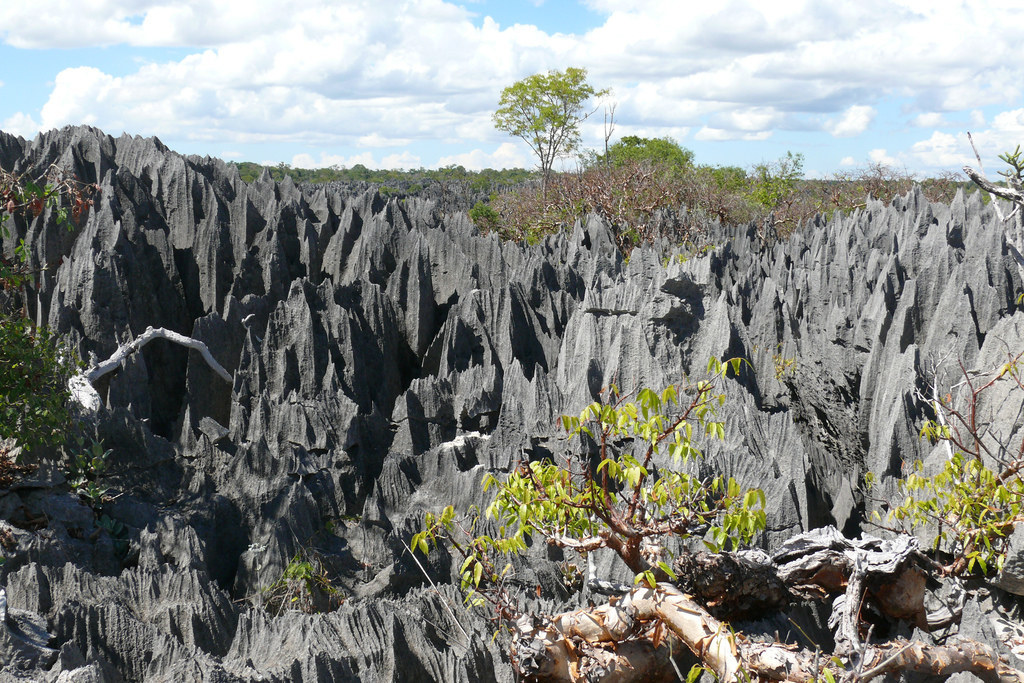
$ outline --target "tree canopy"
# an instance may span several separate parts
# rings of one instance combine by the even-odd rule
[[[692,165],[694,156],[692,151],[683,147],[675,140],[669,137],[657,138],[647,138],[636,136],[624,136],[609,148],[607,155],[607,161],[616,166],[620,166],[626,163],[646,161],[680,168]]]

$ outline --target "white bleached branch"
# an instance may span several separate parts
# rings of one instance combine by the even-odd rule
[[[122,345],[106,360],[94,365],[71,378],[69,385],[73,400],[88,410],[93,411],[98,410],[101,400],[93,385],[97,380],[121,367],[127,358],[155,339],[163,339],[198,351],[211,369],[225,381],[231,383],[234,378],[213,357],[207,345],[203,342],[167,329],[149,327],[143,333],[130,342]]]

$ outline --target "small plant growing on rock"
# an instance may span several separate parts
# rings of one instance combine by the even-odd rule
[[[313,555],[300,551],[292,559],[283,571],[279,579],[263,590],[266,609],[276,616],[285,611],[292,610],[310,614],[330,611],[337,608],[343,601],[341,593],[332,583],[326,571],[319,560]]]
[[[80,435],[76,435],[73,440],[75,448],[66,450],[66,464],[69,487],[94,509],[101,507],[108,498],[109,489],[101,484],[101,480],[107,467],[107,460],[112,451],[104,448],[102,442],[95,438],[87,440]]]
[[[896,530],[907,532],[930,525],[935,527],[933,550],[949,561],[942,567],[945,573],[958,575],[979,570],[982,574],[1000,571],[1005,559],[1010,535],[1016,524],[1024,520],[1024,482],[1019,474],[1024,467],[1024,436],[1016,449],[993,442],[978,413],[982,397],[999,383],[1010,383],[1024,391],[1024,352],[1009,357],[1005,363],[990,373],[975,376],[963,370],[963,381],[957,386],[959,401],[951,393],[941,398],[937,394],[931,399],[937,418],[926,421],[920,432],[922,438],[947,445],[948,458],[938,473],[926,475],[921,461],[913,463],[912,470],[897,484],[903,499],[887,513],[886,520],[897,524]],[[883,525],[882,513],[873,513],[874,523]]]

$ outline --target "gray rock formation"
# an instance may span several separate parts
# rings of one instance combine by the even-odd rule
[[[705,366],[708,356],[746,356],[752,366],[727,386],[727,440],[708,449],[707,467],[765,489],[772,509],[761,543],[771,549],[795,533],[830,523],[856,535],[870,506],[859,485],[870,470],[888,487],[906,464],[931,453],[916,437],[928,409],[914,394],[938,373],[940,384],[956,380],[955,359],[982,368],[1024,341],[1024,317],[1013,301],[1024,286],[988,207],[958,197],[951,206],[929,205],[919,193],[805,227],[791,239],[766,246],[752,227],[711,227],[716,250],[683,262],[666,246],[639,250],[625,263],[599,217],[530,248],[479,234],[465,216],[416,197],[386,201],[374,193],[260,180],[246,186],[230,164],[171,153],[160,142],[80,127],[45,133],[30,143],[0,132],[0,167],[21,172],[57,164],[102,188],[95,206],[73,232],[57,227],[53,213],[14,222],[4,253],[24,237],[34,266],[47,266],[28,302],[30,315],[68,337],[83,357],[103,357],[152,325],[201,339],[235,379],[230,387],[187,350],[157,341],[147,346],[98,388],[106,404],[96,429],[113,454],[107,484],[120,495],[102,511],[121,526],[103,525],[56,480],[0,493],[0,524],[17,542],[0,571],[8,607],[3,636],[5,676],[29,680],[410,681],[511,680],[511,670],[483,615],[462,610],[451,560],[439,552],[424,561],[435,591],[404,547],[429,509],[482,503],[483,473],[566,450],[556,422],[563,412],[577,412],[606,385],[661,387]],[[322,614],[270,613],[259,605],[293,558],[314,556],[345,599],[338,609]],[[538,551],[518,572],[524,586],[541,586],[542,604],[568,600],[551,558]],[[611,577],[624,571],[605,557],[600,569]]]

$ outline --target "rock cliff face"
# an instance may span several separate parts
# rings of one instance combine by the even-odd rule
[[[439,585],[434,590],[403,546],[429,508],[480,503],[482,473],[565,450],[556,422],[563,412],[578,412],[606,384],[661,387],[705,366],[708,356],[746,356],[752,367],[728,386],[727,440],[709,449],[707,466],[764,489],[771,504],[765,547],[827,522],[857,533],[866,508],[859,486],[868,470],[887,480],[928,452],[917,437],[926,408],[914,395],[937,372],[942,385],[956,380],[958,357],[968,367],[988,367],[1024,341],[1024,316],[1013,303],[1024,284],[991,213],[978,199],[931,206],[918,194],[808,227],[790,240],[765,247],[750,228],[712,228],[714,251],[685,261],[666,248],[637,250],[627,264],[616,250],[608,227],[598,218],[532,248],[480,235],[462,213],[444,213],[433,202],[260,180],[248,186],[222,161],[178,156],[153,139],[109,136],[84,126],[50,132],[29,143],[0,132],[0,167],[22,171],[57,164],[102,188],[94,208],[76,231],[60,229],[51,213],[15,224],[4,253],[24,237],[36,266],[47,266],[27,306],[32,316],[68,337],[84,357],[104,357],[151,325],[201,339],[235,379],[230,386],[183,348],[154,341],[99,387],[106,404],[97,432],[113,453],[107,484],[121,494],[102,511],[122,526],[107,529],[47,470],[0,493],[0,522],[17,543],[0,571],[9,616],[3,630],[5,675],[29,679],[178,681],[511,680],[511,671],[482,614],[462,611],[450,561],[435,553],[423,567]],[[327,614],[269,613],[261,604],[291,559],[314,552],[345,601]],[[523,585],[541,587],[543,605],[568,599],[551,558],[540,551],[518,571]],[[602,572],[622,573],[605,557]]]

